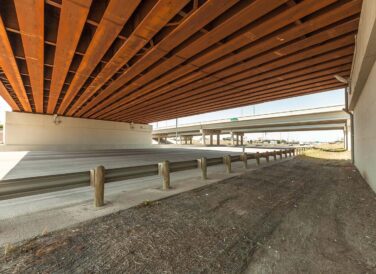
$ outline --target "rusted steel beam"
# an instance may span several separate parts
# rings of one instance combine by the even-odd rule
[[[352,56],[350,55],[345,58],[343,58],[306,68],[299,69],[286,74],[283,74],[279,76],[268,78],[264,80],[256,80],[249,84],[243,85],[235,89],[228,87],[222,87],[214,88],[208,92],[199,92],[199,90],[190,92],[187,96],[172,97],[163,101],[163,108],[167,108],[174,105],[178,105],[184,108],[184,103],[195,103],[194,99],[202,98],[207,101],[216,98],[219,92],[224,95],[228,95],[239,92],[246,89],[269,88],[275,87],[281,85],[281,81],[291,81],[300,80],[310,75],[314,76],[314,72],[322,75],[328,73],[328,69],[342,67],[351,67]],[[162,104],[150,104],[151,106],[143,111],[142,115],[147,115],[159,110]],[[132,111],[127,117],[132,117],[139,114]],[[265,76],[267,76],[266,72]]]
[[[43,113],[44,82],[44,4],[45,6],[44,0],[14,0],[23,45],[31,86],[34,104],[36,113]]]
[[[77,114],[80,115],[93,108],[100,110],[101,106],[97,106],[99,102],[105,99],[122,87],[127,83],[137,76],[148,67],[152,65],[157,60],[153,60],[156,58],[160,59],[159,55],[163,56],[173,48],[176,43],[176,39],[186,38],[185,33],[190,34],[205,25],[199,22],[206,23],[210,16],[205,16],[208,18],[204,20],[201,17],[208,13],[206,9],[207,5],[203,5],[197,12],[195,12],[180,25],[170,34],[166,36],[164,40],[157,45],[156,49],[160,48],[160,51],[155,52],[151,51],[148,55],[141,59],[135,64],[124,72],[117,80],[112,83],[97,97],[92,100],[83,110]],[[237,13],[226,20],[211,31],[200,37],[195,42],[190,44],[190,48],[193,48],[195,52],[199,52],[216,43],[228,35],[229,35],[250,23],[274,8],[286,1],[277,0],[269,1],[269,3],[266,7],[265,2],[266,1],[259,0],[252,2]],[[213,15],[216,15],[215,11],[219,11],[218,9],[221,5],[215,1],[216,10],[212,11]],[[197,20],[198,22],[190,28],[191,26],[190,20]],[[183,58],[177,58],[172,61],[183,62]],[[233,2],[231,1],[225,1],[228,4]],[[116,100],[116,98],[112,98],[111,100]],[[153,58],[156,54],[158,57]],[[212,5],[208,1],[208,5]],[[187,59],[189,56],[185,56]]]
[[[230,73],[219,75],[214,74],[192,85],[187,85],[185,86],[181,83],[179,87],[171,92],[165,92],[163,89],[158,91],[158,95],[154,95],[152,100],[146,96],[144,97],[142,103],[132,108],[131,105],[127,105],[127,111],[131,112],[137,109],[143,108],[146,103],[153,107],[163,101],[164,105],[170,100],[172,100],[176,103],[180,96],[187,97],[193,95],[186,91],[192,90],[192,94],[197,94],[199,88],[213,83],[219,86],[230,85],[230,87],[236,87],[240,84],[239,80],[243,80],[245,76],[250,77],[249,72],[243,70],[247,69],[246,66],[242,66],[243,73],[239,71],[238,67],[232,68],[231,70],[235,69],[235,71],[231,73],[235,76],[224,78]],[[320,33],[316,35],[300,41],[296,43],[280,49],[273,51],[266,55],[262,55],[257,58],[252,59],[248,62],[251,66],[255,67],[266,60],[276,59],[279,56],[284,56],[290,54],[294,51],[299,51],[305,48],[312,46],[313,43],[317,44],[329,39],[329,38],[333,38],[355,30],[358,24],[358,20],[353,20],[353,21],[345,23],[339,26]],[[136,101],[131,103],[135,106]],[[261,71],[265,70],[267,68],[263,68]],[[274,52],[278,52],[277,56]],[[252,70],[256,73],[258,71]],[[210,85],[208,89],[211,89]]]
[[[10,95],[6,88],[4,86],[2,82],[0,80],[0,96],[6,101],[13,111],[20,111],[20,109],[14,100]]]
[[[279,58],[278,59],[276,55],[276,61],[266,65],[262,68],[257,66],[257,62],[255,62],[255,68],[250,71],[255,75],[259,73],[267,70],[271,70],[288,65],[297,61],[319,55],[324,53],[344,46],[354,44],[354,35],[348,35],[346,36],[324,44],[310,48],[304,51],[299,51],[295,54],[287,56],[283,58]],[[119,111],[117,109],[113,109],[106,115],[110,115]],[[249,71],[245,74],[248,76],[252,76]],[[254,64],[251,62],[248,63],[252,66]],[[92,117],[101,117],[96,115]]]
[[[149,13],[136,28],[133,32],[111,59],[104,67],[91,84],[93,88],[99,87],[106,83],[113,75],[117,71],[120,69],[146,45],[153,37],[157,33],[161,30],[163,26],[169,22],[190,0],[171,1],[167,0],[159,0]],[[86,98],[86,96],[81,96],[82,99],[67,112],[68,115],[72,115],[77,110],[78,106],[82,104]]]
[[[0,64],[11,85],[15,92],[25,112],[30,112],[32,111],[30,103],[28,99],[16,61],[12,50],[2,18],[0,16]]]
[[[250,29],[246,32],[231,40],[227,43],[211,51],[207,54],[200,57],[199,60],[203,60],[208,63],[218,58],[218,55],[223,56],[223,54],[227,54],[240,47],[255,41],[278,29],[287,25],[299,18],[303,17],[328,5],[335,1],[316,2],[304,1],[298,5],[283,12]],[[116,96],[111,97],[110,101],[104,101],[107,105],[112,102],[117,101],[110,108],[115,108],[128,103],[136,98],[146,94],[152,89],[155,89],[181,76],[181,74],[185,74],[197,69],[197,67],[202,65],[195,60],[190,64],[188,68],[181,69],[177,75],[170,73],[150,84],[144,89],[131,94],[130,96],[119,100]],[[124,89],[121,90],[121,94],[126,94],[136,91],[140,84],[149,82],[162,74],[167,70],[166,66],[160,65],[135,81],[129,85]],[[196,54],[191,46],[175,54],[180,57],[181,61],[172,59],[165,61],[171,63],[170,67],[173,68],[185,61],[185,57],[192,56]],[[99,114],[104,113],[99,110]]]
[[[248,98],[248,100],[238,101],[234,103],[226,105],[218,106],[214,109],[216,111],[228,109],[234,107],[239,107],[246,106],[252,104],[257,104],[274,100],[278,100],[285,99],[293,97],[307,95],[315,93],[328,91],[344,87],[346,85],[334,81],[331,83],[314,88],[309,88],[303,89],[299,88],[299,90],[295,91],[285,91],[280,94],[276,94],[259,98]],[[145,123],[145,124],[157,121],[161,121],[170,119],[178,117],[174,114],[176,116],[167,116],[169,115],[161,116],[155,116],[147,118],[142,117],[142,116],[137,119],[133,120],[136,123]],[[199,114],[206,113],[213,110],[200,108],[199,110],[195,110],[194,115]],[[132,121],[126,118],[120,119],[109,119],[115,121]],[[193,115],[191,112],[187,111],[180,117]]]
[[[145,55],[128,69],[126,70],[103,91],[100,94],[96,100],[87,105],[84,109],[89,109],[96,104],[95,101],[100,100],[101,97],[116,90],[121,87],[132,78],[136,76],[147,67],[153,64],[165,56],[170,51],[181,43],[231,7],[236,4],[240,0],[209,0],[201,7],[190,15],[172,31],[160,42],[146,53]],[[85,103],[87,99],[94,95],[103,85],[119,68],[109,70],[107,73],[107,77],[103,78],[100,74],[87,89],[73,106],[71,111],[67,114],[71,114]],[[84,112],[84,110],[76,112],[78,116]],[[135,34],[137,35],[137,29]]]
[[[245,77],[245,75],[250,76],[254,75],[255,73],[259,73],[271,69],[267,67],[269,66],[258,67],[258,69],[254,70],[254,73],[250,75],[249,72],[245,71],[247,68],[245,63],[242,63],[239,72],[239,67],[232,67],[228,70],[222,71],[218,74],[214,74],[210,79],[213,79],[210,81],[206,80],[205,82],[201,80],[196,83],[191,84],[184,87],[184,82],[177,81],[176,83],[171,83],[165,88],[158,89],[158,92],[142,97],[142,100],[134,100],[129,104],[127,105],[127,109],[131,110],[132,105],[136,105],[139,101],[144,102],[153,103],[153,101],[146,101],[157,95],[159,100],[164,98],[160,96],[170,90],[178,89],[178,93],[185,94],[187,90],[196,89],[200,87],[205,84],[218,81],[219,78],[222,81],[227,82],[227,80],[224,80],[224,77],[228,76],[229,72],[234,75],[233,81],[241,79]],[[269,55],[262,55],[255,59],[250,59],[248,62],[249,66],[253,66],[255,67],[262,62],[271,58],[277,59],[280,56],[276,55],[272,50]],[[299,49],[302,41],[297,43],[295,49]],[[175,91],[175,93],[165,95],[169,97],[178,95]],[[293,62],[292,57],[285,65]],[[219,83],[220,87],[224,85],[224,83]],[[353,22],[353,27],[356,26],[356,22]],[[341,34],[343,32],[338,32],[337,36]],[[280,51],[286,53],[286,49]],[[327,35],[332,35],[329,31]],[[286,48],[289,50],[290,46]],[[323,41],[321,39],[317,41]],[[302,54],[303,57],[306,54]],[[223,73],[226,72],[226,74]]]
[[[59,23],[53,69],[48,102],[47,113],[53,113],[54,111],[66,78],[68,71],[76,50],[83,29],[93,0],[82,0],[78,2],[70,0],[66,0],[62,2],[61,7]]]
[[[260,89],[256,91],[253,89],[247,89],[242,93],[238,93],[230,95],[222,96],[225,98],[217,98],[211,101],[210,105],[207,104],[205,99],[199,99],[192,103],[194,104],[189,106],[183,105],[179,108],[171,107],[162,109],[165,111],[159,111],[159,113],[168,114],[174,114],[178,115],[183,112],[187,110],[191,111],[196,110],[200,108],[206,108],[208,107],[213,108],[224,103],[228,104],[236,101],[237,100],[245,100],[249,98],[253,98],[254,99],[259,96],[269,95],[275,92],[278,92],[282,90],[292,91],[295,89],[301,89],[302,87],[306,88],[307,87],[320,85],[328,82],[324,81],[329,81],[335,83],[335,80],[333,80],[333,74],[330,74],[323,77],[311,79],[295,83],[288,84],[278,87],[271,89]],[[342,75],[342,74],[346,75],[349,74],[350,69],[346,70],[335,71],[336,73]],[[121,116],[126,117],[131,120],[137,117],[146,117],[149,115],[145,114],[146,115],[137,115],[136,117],[128,116]],[[156,114],[155,113],[148,116],[150,117]]]
[[[63,100],[58,109],[57,114],[64,114],[67,108],[96,67],[120,32],[140,2],[140,0],[111,0],[106,9],[87,50],[73,79],[65,95]]]
[[[341,75],[341,73],[345,74],[349,72],[351,68],[351,64],[347,64],[326,70],[308,74],[303,76],[281,81],[277,83],[258,87],[259,88],[254,88],[246,86],[240,91],[236,91],[230,90],[230,92],[225,92],[221,93],[221,96],[215,96],[196,98],[192,98],[189,102],[176,104],[177,105],[166,105],[160,108],[159,113],[163,108],[163,112],[167,114],[175,113],[177,115],[187,109],[192,110],[197,109],[201,107],[204,108],[208,106],[207,102],[210,102],[210,107],[213,107],[224,102],[228,103],[237,100],[242,100],[250,97],[254,98],[261,95],[268,94],[282,90],[292,89],[296,87],[300,88],[301,86],[314,85],[321,82],[334,79],[333,75],[337,74]],[[126,114],[122,116],[131,119],[141,116],[146,117],[155,115],[158,110],[153,113],[148,113],[146,109],[142,115],[128,115]],[[107,119],[110,117],[103,117]]]

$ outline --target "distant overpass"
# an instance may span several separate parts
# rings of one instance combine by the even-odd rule
[[[179,136],[183,138],[186,142],[191,140],[193,136],[203,136],[203,144],[206,144],[205,137],[206,135],[210,136],[210,145],[213,145],[213,136],[217,135],[217,145],[219,141],[220,134],[231,134],[236,137],[236,143],[239,144],[239,136],[241,145],[243,142],[243,137],[244,133],[273,132],[300,131],[323,130],[343,130],[347,133],[349,124],[349,115],[343,110],[343,106],[333,106],[331,107],[315,108],[311,109],[291,111],[251,116],[211,121],[203,123],[198,123],[182,125],[177,127],[167,127],[153,130],[153,138],[161,140],[165,138]]]

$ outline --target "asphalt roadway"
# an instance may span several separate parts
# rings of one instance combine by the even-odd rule
[[[0,152],[0,179],[8,179],[29,177],[68,173],[89,170],[99,165],[103,165],[106,168],[113,168],[151,164],[155,164],[164,160],[175,161],[180,161],[196,159],[203,157],[218,157],[229,154],[234,155],[241,153],[242,147],[187,147],[185,148],[165,148],[133,149],[102,150],[90,151],[43,151],[21,152]],[[266,151],[264,150],[247,148],[246,152],[253,153],[257,151]]]

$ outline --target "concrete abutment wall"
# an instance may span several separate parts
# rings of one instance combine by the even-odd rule
[[[25,147],[26,150],[42,147],[46,148],[50,147],[60,149],[70,148],[77,149],[95,149],[144,147],[151,146],[151,136],[152,126],[143,124],[135,124],[87,119],[66,117],[55,117],[51,115],[36,114],[12,112],[7,112],[5,116],[4,133],[4,142],[5,146],[14,147]]]
[[[354,118],[355,134],[354,138],[355,146],[355,153],[354,162],[361,174],[374,190],[376,193],[376,63],[375,63],[357,103],[354,110]]]
[[[353,111],[354,119],[354,162],[359,171],[376,193],[376,0],[364,0],[361,15],[358,33],[356,41],[356,49],[352,73],[350,81],[350,97],[349,108]]]

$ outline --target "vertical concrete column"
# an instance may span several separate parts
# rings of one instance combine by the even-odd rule
[[[243,139],[244,135],[242,134],[240,137],[240,143],[242,147],[243,145]]]
[[[193,138],[191,135],[190,139],[190,143],[192,146],[192,142]]]
[[[234,145],[234,134],[235,133],[231,132],[231,143],[233,147]]]
[[[158,137],[158,144],[161,144],[161,137]]]
[[[273,151],[273,154],[274,160],[277,160],[277,151]]]
[[[240,145],[239,144],[239,134],[236,133],[236,146]]]
[[[217,144],[219,147],[220,143],[220,135],[218,132],[217,137]]]
[[[206,145],[205,133],[203,131],[202,136],[202,144],[205,145]]]
[[[210,133],[210,146],[213,146],[213,135],[214,134]]]

